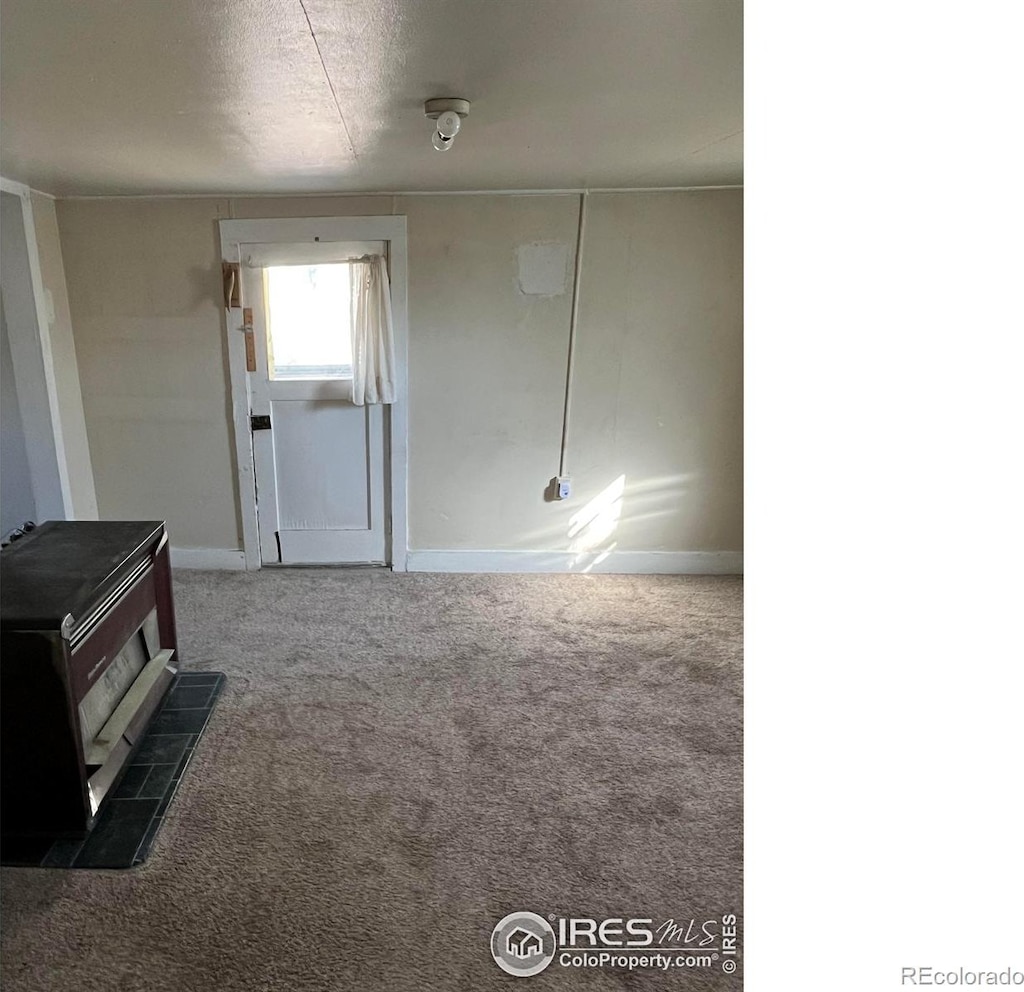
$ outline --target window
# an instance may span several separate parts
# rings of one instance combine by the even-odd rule
[[[351,378],[350,282],[351,266],[346,263],[274,265],[266,267],[268,362],[270,379],[280,380]]]

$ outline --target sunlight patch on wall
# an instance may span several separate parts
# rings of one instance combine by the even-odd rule
[[[569,550],[573,557],[570,567],[587,571],[599,562],[604,560],[615,546],[613,536],[618,526],[623,511],[623,498],[626,476],[622,474],[570,518],[568,528]]]

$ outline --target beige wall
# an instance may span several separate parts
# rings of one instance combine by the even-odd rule
[[[227,214],[226,200],[189,200],[61,201],[58,212],[100,516],[107,519],[167,519],[173,543],[187,547],[236,548],[241,546],[222,317],[218,297],[222,293],[216,219]]]
[[[571,301],[571,276],[563,295],[546,298],[525,296],[518,290],[516,246],[533,242],[575,242],[578,197],[406,197],[397,208],[408,216],[409,243],[410,543],[416,549],[543,549],[550,546],[546,532],[563,509],[542,499],[547,482],[557,474]]]
[[[166,517],[176,546],[238,549],[241,545],[219,286],[218,218],[300,215],[406,214],[409,234],[409,518],[412,549],[564,550],[572,516],[621,476],[626,476],[620,518],[613,538],[619,551],[741,550],[741,390],[742,194],[736,190],[698,193],[594,194],[589,200],[568,463],[575,498],[564,503],[544,502],[544,489],[558,467],[578,196],[445,196],[61,201],[58,213],[101,516]],[[564,293],[545,297],[524,295],[518,282],[517,247],[534,243],[564,243],[571,249]]]
[[[42,281],[53,305],[53,320],[49,328],[58,408],[63,436],[74,519],[97,519],[98,509],[80,383],[75,339],[73,335],[60,237],[54,201],[49,197],[33,194],[31,199]]]
[[[742,197],[734,191],[594,196],[590,205],[581,286],[575,395],[570,440],[571,465],[578,493],[585,499],[625,474],[622,516],[615,536],[620,549],[713,551],[742,549]]]

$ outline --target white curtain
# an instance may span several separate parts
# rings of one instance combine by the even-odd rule
[[[352,402],[357,405],[382,403],[389,404],[395,402],[395,365],[393,328],[389,282],[384,257],[370,254],[352,262],[351,332],[352,338],[353,393]]]

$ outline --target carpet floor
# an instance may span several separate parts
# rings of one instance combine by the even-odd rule
[[[488,939],[497,920],[516,909],[562,917],[640,917],[699,922],[735,912],[742,928],[742,582],[730,577],[393,574],[384,570],[267,570],[257,573],[175,572],[180,651],[185,668],[227,672],[226,688],[145,866],[125,872],[5,868],[2,873],[2,980],[7,992],[249,992],[477,990],[519,987],[491,959]],[[555,961],[528,986],[541,989],[740,989],[742,970],[727,976],[720,967],[660,972],[562,967]]]

